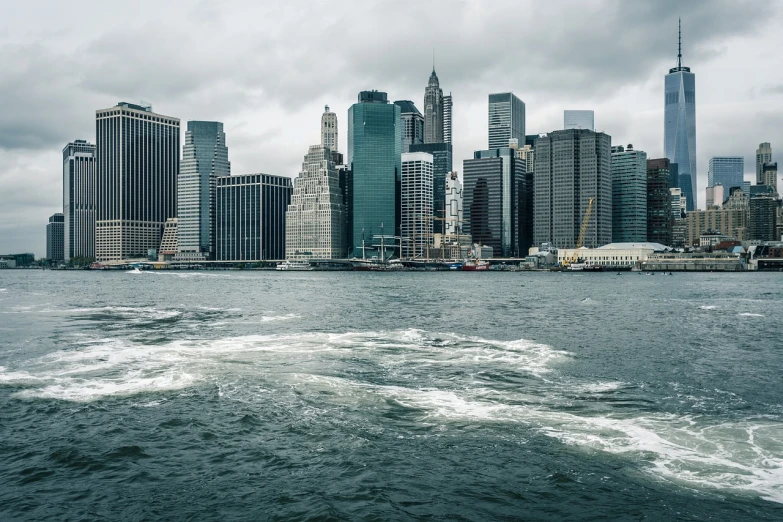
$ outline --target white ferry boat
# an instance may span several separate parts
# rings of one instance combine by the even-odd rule
[[[307,271],[312,270],[312,267],[308,261],[300,260],[287,260],[276,265],[276,270],[281,271]]]

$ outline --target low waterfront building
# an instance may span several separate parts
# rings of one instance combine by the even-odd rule
[[[695,253],[667,252],[651,254],[641,265],[641,269],[647,271],[717,271],[734,272],[746,270],[746,260],[740,255],[728,253]]]
[[[637,266],[655,252],[667,251],[667,246],[658,243],[644,242],[625,242],[623,243],[612,243],[596,248],[584,248],[577,249],[569,248],[557,250],[557,256],[558,264],[562,265],[575,257],[589,266],[598,266],[616,269]]]
[[[724,236],[742,241],[746,239],[748,223],[747,222],[748,217],[746,212],[738,209],[721,209],[713,208],[705,210],[699,210],[688,212],[685,220],[686,224],[686,245],[691,246],[698,246],[700,236],[707,231],[716,231]]]
[[[266,260],[282,260],[285,256],[285,219],[287,207],[290,203],[293,189],[290,177],[259,174],[235,175],[217,178],[216,209],[216,259],[220,261],[255,262]]]

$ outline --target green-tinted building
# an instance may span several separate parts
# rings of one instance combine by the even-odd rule
[[[348,109],[348,164],[352,173],[351,201],[352,219],[352,232],[349,237],[349,253],[361,249],[363,233],[367,247],[373,244],[372,235],[381,234],[381,225],[385,235],[399,234],[400,218],[400,186],[402,139],[400,106],[388,103],[386,92],[364,91],[359,94],[358,102]]]

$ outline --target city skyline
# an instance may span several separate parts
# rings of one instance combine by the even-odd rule
[[[69,142],[80,138],[94,143],[94,111],[122,100],[150,100],[158,112],[185,120],[211,119],[224,122],[235,172],[266,172],[292,178],[299,172],[302,148],[317,142],[319,129],[312,121],[328,103],[346,129],[347,110],[361,89],[385,90],[391,99],[409,99],[419,106],[431,67],[431,47],[436,48],[436,68],[441,84],[456,96],[453,158],[456,165],[486,146],[486,95],[513,90],[525,103],[527,133],[550,132],[562,127],[562,111],[571,107],[591,107],[596,111],[600,130],[609,133],[615,143],[633,143],[652,157],[663,157],[661,93],[665,71],[676,65],[676,19],[682,15],[687,64],[698,72],[698,187],[705,187],[709,156],[744,156],[746,170],[755,164],[754,151],[761,142],[779,143],[781,79],[773,69],[755,77],[750,73],[780,37],[769,29],[782,15],[776,8],[762,18],[763,4],[741,4],[633,6],[616,13],[611,3],[576,9],[580,14],[560,21],[530,5],[543,31],[560,26],[568,28],[613,12],[611,19],[600,22],[615,33],[609,39],[578,28],[572,33],[586,53],[577,63],[549,36],[541,40],[550,47],[529,57],[525,67],[513,72],[499,66],[499,59],[485,60],[486,53],[500,55],[501,42],[482,26],[465,26],[465,41],[453,41],[446,33],[471,6],[440,14],[442,21],[426,16],[415,27],[434,22],[433,37],[420,38],[420,47],[399,48],[399,33],[384,34],[363,51],[352,40],[382,26],[383,13],[368,14],[369,27],[350,26],[338,39],[340,63],[326,61],[315,70],[328,72],[327,80],[315,83],[293,76],[301,50],[297,48],[273,83],[249,72],[234,59],[209,54],[201,59],[216,66],[225,88],[210,87],[213,77],[198,69],[206,64],[187,59],[195,42],[187,27],[208,24],[218,34],[247,13],[227,7],[205,13],[206,3],[188,10],[180,21],[169,7],[160,7],[154,27],[171,26],[169,36],[158,36],[151,26],[131,21],[124,27],[116,28],[107,8],[99,7],[87,17],[105,27],[90,36],[69,28],[53,33],[50,26],[32,23],[34,15],[21,10],[6,17],[3,53],[14,51],[4,62],[9,70],[0,92],[13,102],[0,118],[0,157],[8,167],[0,176],[1,250],[44,252],[42,228],[48,215],[61,210],[60,151]],[[644,49],[636,52],[631,63],[614,64],[606,58],[616,46],[632,45],[644,37]],[[290,45],[292,37],[281,33],[295,28],[290,12],[283,10],[281,29],[270,33],[271,47]],[[719,73],[728,66],[757,78],[733,87]],[[240,24],[234,42],[240,54],[259,45]],[[51,65],[81,55],[97,58],[75,73],[73,63],[63,70]],[[563,71],[569,69],[591,87],[581,89],[563,87]],[[397,53],[390,62],[375,62],[371,56],[388,44]],[[303,22],[301,30],[312,30],[321,14],[318,7]],[[149,39],[135,51],[126,49],[135,38]],[[340,135],[339,150],[347,150],[346,136]],[[698,207],[704,207],[704,192],[698,189]],[[43,85],[37,90],[23,88],[30,82]],[[42,190],[28,190],[32,179]],[[41,41],[36,47],[24,43],[29,39]],[[72,75],[70,81],[59,81],[60,75]],[[474,45],[480,53],[465,50]]]

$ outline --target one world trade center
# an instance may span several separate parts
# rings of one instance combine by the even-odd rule
[[[678,58],[677,67],[671,68],[665,78],[665,116],[664,145],[665,155],[672,164],[677,164],[676,168],[672,165],[671,172],[672,176],[671,187],[680,187],[686,197],[687,211],[694,210],[697,196],[696,143],[695,98],[695,75],[691,72],[689,67],[682,66],[681,38],[681,27],[678,37]]]

